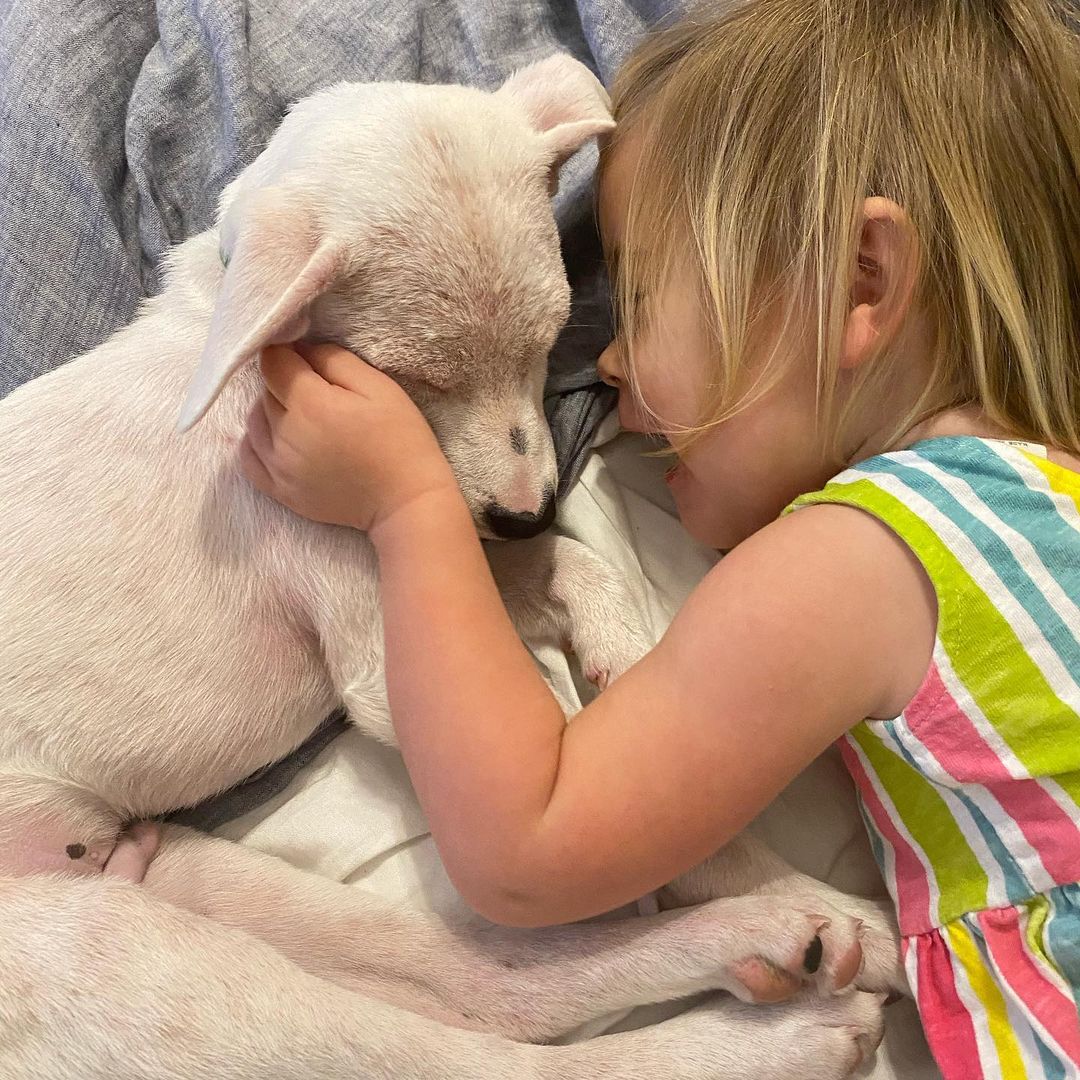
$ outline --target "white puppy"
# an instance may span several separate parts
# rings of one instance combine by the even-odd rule
[[[458,87],[342,84],[301,102],[287,117],[267,149],[222,195],[219,226],[172,251],[162,293],[147,303],[140,318],[101,347],[15,392],[0,405],[0,486],[6,503],[0,530],[0,670],[6,671],[0,729],[0,866],[12,871],[101,868],[124,822],[197,803],[292,750],[341,702],[355,723],[385,740],[392,737],[384,696],[376,565],[366,536],[304,521],[250,488],[238,471],[237,447],[260,382],[252,361],[266,344],[306,338],[339,341],[398,379],[421,405],[437,433],[483,533],[519,538],[541,533],[552,519],[556,459],[541,402],[547,355],[568,313],[569,295],[549,198],[550,177],[562,158],[612,124],[601,86],[582,66],[562,60],[522,72],[495,95]],[[606,592],[564,587],[587,549],[563,543],[554,550],[559,573],[549,582],[538,571],[530,610],[570,605],[565,629],[597,671],[626,665],[640,646]],[[216,398],[216,407],[184,438],[175,431],[201,418]]]
[[[763,1072],[758,1017],[737,1001],[708,1007],[663,1027],[576,1049],[519,1046],[503,1037],[451,1030],[402,1010],[519,1039],[546,1039],[608,1009],[721,987],[748,999],[811,978],[827,991],[848,983],[860,958],[859,925],[807,882],[801,896],[735,899],[616,928],[574,927],[540,936],[458,929],[376,908],[362,898],[225,843],[171,829],[142,890],[99,876],[126,823],[201,801],[292,750],[340,703],[362,729],[389,741],[375,557],[363,535],[302,520],[251,489],[237,471],[237,447],[260,384],[252,361],[264,345],[305,339],[339,341],[400,381],[424,410],[453,466],[483,536],[536,537],[551,523],[556,464],[540,405],[546,358],[570,304],[548,197],[560,162],[612,123],[604,89],[579,63],[558,56],[521,72],[497,92],[400,84],[335,86],[294,107],[265,152],[222,194],[218,226],[172,252],[163,289],[134,323],[96,350],[11,394],[0,407],[0,875],[0,1077],[205,1077],[754,1076],[790,1075],[791,1057],[813,1063],[799,1075],[833,1077],[848,1071],[878,1033],[877,999],[861,994],[815,1000],[777,1020],[790,1048]],[[566,637],[597,682],[619,675],[644,646],[611,572],[574,541],[543,538],[505,547],[511,602],[525,627]],[[890,929],[870,910],[876,936],[865,984],[878,989],[895,981]],[[109,869],[141,878],[149,852],[141,835],[117,854]]]

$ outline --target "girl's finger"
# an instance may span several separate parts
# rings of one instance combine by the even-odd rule
[[[389,378],[350,351],[333,344],[312,344],[304,343],[296,346],[312,369],[327,382],[357,393],[362,393],[371,388],[373,381]]]
[[[273,480],[251,444],[249,437],[245,436],[240,445],[239,456],[241,470],[246,479],[258,490],[267,495],[273,495],[274,485]]]
[[[291,400],[294,404],[297,393],[317,385],[318,377],[305,360],[293,347],[285,345],[269,346],[263,350],[260,359],[260,367],[267,391],[288,410]]]
[[[249,414],[245,439],[250,445],[266,469],[272,458],[274,449],[273,435],[264,405],[261,399],[265,395],[260,395],[260,400],[256,401]],[[284,415],[285,410],[274,402]]]

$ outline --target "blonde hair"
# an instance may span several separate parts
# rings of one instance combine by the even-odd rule
[[[882,439],[886,446],[923,419],[951,406],[973,405],[1015,435],[1080,451],[1080,52],[1062,0],[753,0],[703,8],[647,38],[620,71],[613,89],[619,131],[604,156],[635,132],[645,136],[631,197],[615,297],[629,374],[634,387],[633,342],[665,280],[688,263],[697,281],[716,353],[700,424],[683,432],[682,447],[765,392],[783,372],[781,353],[748,366],[760,319],[775,317],[778,300],[786,332],[817,334],[819,415],[839,447],[845,424],[897,375],[884,354],[860,366],[841,407],[837,401],[843,327],[848,313],[866,197],[885,196],[903,208],[919,243],[912,304],[927,317],[933,337],[929,379],[919,399]]]

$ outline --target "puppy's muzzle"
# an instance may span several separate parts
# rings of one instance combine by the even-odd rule
[[[527,539],[538,535],[550,527],[554,520],[556,509],[554,490],[549,490],[545,496],[545,500],[538,513],[526,513],[511,511],[495,503],[490,504],[484,511],[484,520],[488,528],[495,537],[508,540]]]

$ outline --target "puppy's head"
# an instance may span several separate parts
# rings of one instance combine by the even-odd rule
[[[541,406],[547,356],[569,312],[569,294],[550,202],[560,164],[587,140],[613,127],[606,93],[591,72],[561,54],[524,69],[493,94],[461,87],[402,84],[342,84],[305,100],[290,112],[264,153],[222,195],[220,222],[223,260],[227,263],[206,346],[181,413],[181,431],[202,418],[230,377],[269,344],[305,340],[338,342],[396,378],[420,405],[440,440],[483,535],[501,537],[530,536],[551,524],[556,477],[554,451]]]

